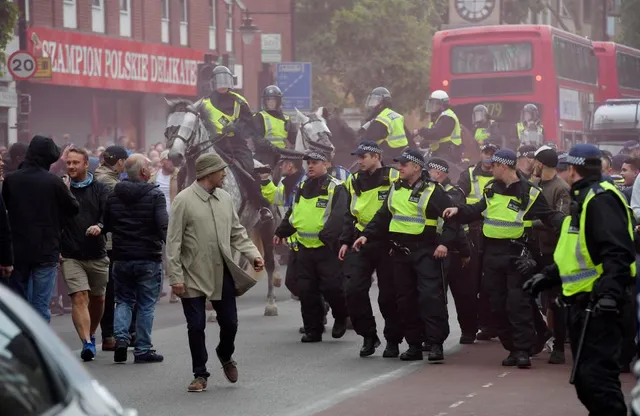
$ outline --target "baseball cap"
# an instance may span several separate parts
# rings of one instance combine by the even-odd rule
[[[108,146],[102,154],[105,161],[108,165],[114,165],[120,160],[126,160],[128,157],[127,151],[123,147],[113,145],[115,146]]]

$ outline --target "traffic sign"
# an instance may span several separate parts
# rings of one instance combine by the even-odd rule
[[[37,70],[33,77],[37,79],[52,79],[52,72],[51,59],[48,57],[40,57],[36,59],[37,66]]]
[[[9,58],[8,63],[9,71],[14,78],[18,80],[26,80],[32,77],[36,73],[37,67],[36,61],[33,55],[26,51],[15,51]]]
[[[276,66],[276,82],[283,94],[282,109],[285,111],[291,111],[296,108],[302,111],[312,111],[312,67],[311,63],[301,62],[290,62],[288,63],[278,63]]]

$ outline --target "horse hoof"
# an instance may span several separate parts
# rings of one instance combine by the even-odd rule
[[[265,306],[264,316],[278,316],[278,309],[276,305],[269,305]]]
[[[217,318],[215,314],[214,313],[210,313],[207,319],[207,322],[217,322]]]

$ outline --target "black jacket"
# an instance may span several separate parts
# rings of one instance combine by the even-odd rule
[[[166,210],[166,202],[164,194],[159,190],[158,185],[140,181],[125,180],[116,185],[113,192],[108,196],[104,219],[104,231],[112,233],[113,248],[111,254],[111,260],[116,261],[145,260],[162,261],[162,245],[166,238],[168,223],[168,216]]]
[[[67,218],[77,215],[80,206],[61,178],[48,171],[50,167],[60,156],[60,150],[50,138],[35,136],[30,144],[24,161],[18,171],[11,173],[5,178],[2,193],[8,213],[11,228],[16,263],[55,263],[59,262],[61,233],[63,221]]]
[[[453,251],[457,251],[462,258],[466,258],[471,257],[471,250],[469,238],[461,224],[457,224],[457,235],[456,240],[452,247]],[[448,177],[442,184],[443,188],[450,184],[452,186],[447,192],[453,204],[461,204],[465,203],[465,195],[461,188],[453,184]]]
[[[5,266],[12,266],[14,261],[13,256],[13,249],[11,231],[8,217],[3,198],[0,195],[0,265]]]
[[[77,188],[71,187],[71,192],[78,202],[80,207],[79,214],[74,217],[66,219],[64,223],[64,227],[62,232],[61,253],[62,257],[80,260],[86,260],[101,259],[107,255],[105,237],[106,233],[102,233],[98,236],[87,236],[86,231],[90,226],[102,224],[104,211],[109,191],[105,185],[94,178],[88,186],[81,188]]]

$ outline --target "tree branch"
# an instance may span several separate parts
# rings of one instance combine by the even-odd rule
[[[551,7],[549,3],[548,2],[544,2],[545,7],[552,13],[558,22],[562,29],[568,32],[570,31],[569,29],[564,22],[558,11]]]

